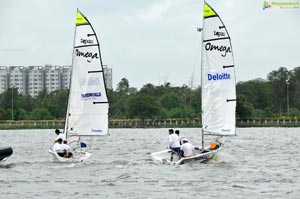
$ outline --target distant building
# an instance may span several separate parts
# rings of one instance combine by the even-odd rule
[[[32,96],[32,97],[36,97],[44,88],[45,87],[44,82],[45,77],[44,76],[44,67],[42,66],[29,66],[27,69],[27,78],[28,76],[27,83],[27,93],[25,94]]]
[[[112,84],[113,84],[112,79],[112,68],[108,68],[107,65],[103,65],[103,71],[105,80],[106,86],[108,89],[113,89]]]
[[[52,92],[56,90],[65,90],[69,89],[70,84],[71,70],[71,66],[62,66],[47,65],[43,66],[30,66],[26,67],[22,66],[10,66],[8,67],[4,66],[0,66],[0,93],[2,93],[8,89],[13,87],[18,89],[18,92],[23,95],[29,95],[35,98],[42,90],[46,89],[48,93]],[[104,65],[104,76],[107,88],[112,89],[112,69]]]
[[[27,94],[26,90],[27,86],[26,81],[26,68],[22,66],[10,66],[8,72],[8,87],[13,88],[17,88],[19,93],[23,95]]]
[[[6,67],[4,66],[0,66],[0,93],[2,93],[8,89],[8,71]]]

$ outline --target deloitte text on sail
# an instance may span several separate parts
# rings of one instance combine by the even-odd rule
[[[211,80],[215,81],[213,80],[225,80],[230,79],[230,74],[228,73],[215,73],[213,74],[208,74],[208,78],[209,82]]]

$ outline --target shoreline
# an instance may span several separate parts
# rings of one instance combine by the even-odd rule
[[[109,121],[109,128],[201,128],[201,119],[180,119],[158,120],[145,120],[133,119],[131,120],[127,119],[121,120],[123,119],[115,119]],[[0,121],[0,130],[13,129],[54,129],[58,128],[60,129],[64,128],[64,120],[49,120],[31,121],[25,120],[27,121]],[[246,120],[236,120],[236,127],[242,128],[251,127],[300,127],[300,121],[296,119],[294,120],[264,119],[251,119]]]

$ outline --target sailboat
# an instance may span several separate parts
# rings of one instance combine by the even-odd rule
[[[69,96],[64,130],[70,146],[75,145],[72,158],[67,158],[61,157],[54,151],[50,148],[49,152],[52,156],[54,161],[61,162],[82,162],[87,160],[92,155],[86,151],[87,145],[83,140],[93,136],[103,136],[108,134],[108,112],[109,106],[107,94],[102,61],[99,43],[95,32],[91,24],[85,16],[78,10],[77,10],[73,52],[72,67]]]
[[[151,154],[153,160],[162,163],[168,163],[177,165],[196,160],[202,162],[212,158],[224,147],[224,136],[231,136],[235,135],[235,130],[236,90],[236,86],[234,65],[231,41],[227,30],[221,19],[214,9],[204,1],[203,27],[202,32],[201,78],[202,96],[202,131],[201,135],[202,139],[202,150],[194,152],[193,156],[180,158],[177,162],[171,162],[170,159],[171,150],[167,150],[156,152]],[[215,136],[215,139],[209,144],[205,146],[205,136],[208,135]]]
[[[5,161],[8,157],[12,155],[13,151],[13,149],[11,147],[7,146],[4,146],[0,147],[0,162]]]

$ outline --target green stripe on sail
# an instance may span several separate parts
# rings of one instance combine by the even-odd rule
[[[206,17],[216,16],[217,15],[213,9],[206,3],[204,5],[204,9],[203,16]]]
[[[76,20],[75,22],[77,26],[78,25],[89,24],[87,20],[83,14],[79,11],[77,11]]]

